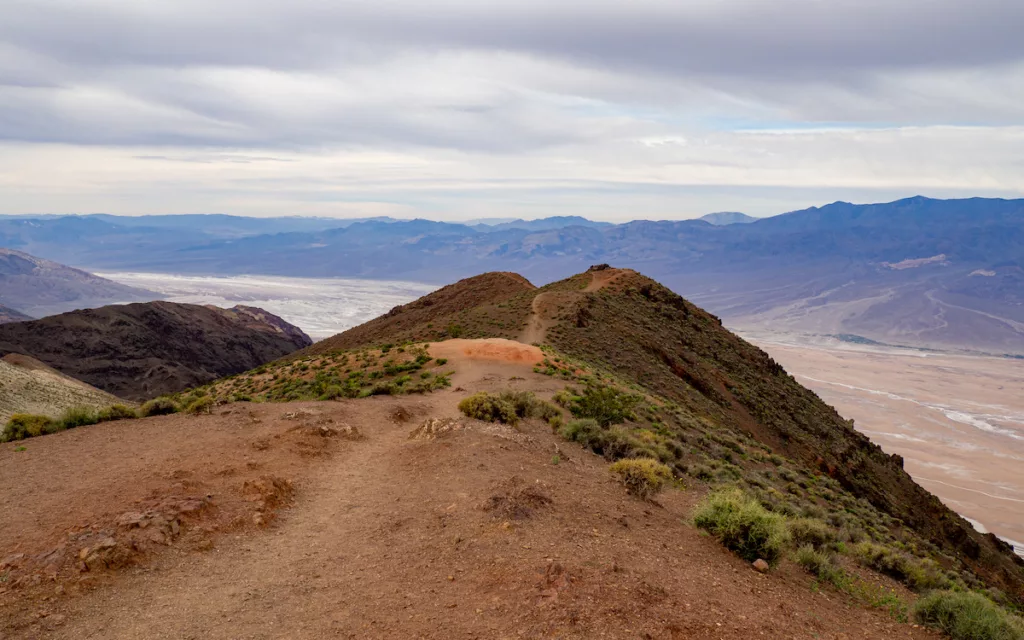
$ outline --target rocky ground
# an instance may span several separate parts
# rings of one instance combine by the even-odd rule
[[[928,631],[894,621],[885,611],[865,609],[824,587],[813,589],[808,574],[787,562],[767,575],[759,573],[687,523],[690,511],[703,492],[699,484],[668,490],[651,503],[632,498],[610,475],[605,460],[554,437],[546,424],[528,421],[516,429],[464,419],[455,408],[460,399],[478,390],[525,389],[547,397],[563,385],[531,370],[539,352],[517,342],[469,340],[435,344],[430,352],[455,364],[452,388],[425,395],[306,403],[225,405],[208,416],[176,415],[92,426],[24,442],[25,450],[0,445],[0,638],[532,638],[853,638],[935,637]]]

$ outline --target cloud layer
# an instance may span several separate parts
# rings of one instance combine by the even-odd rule
[[[1013,0],[908,0],[904,2],[702,0],[686,3],[645,0],[627,3],[450,0],[436,3],[297,0],[289,3],[221,0],[163,2],[14,0],[0,5],[0,193],[6,213],[101,210],[122,213],[220,211],[242,214],[361,215],[382,212],[452,218],[573,213],[603,217],[686,217],[726,208],[764,214],[833,199],[882,199],[914,194],[1024,195],[1024,39],[1024,4]]]

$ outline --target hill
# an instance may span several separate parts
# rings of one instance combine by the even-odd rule
[[[876,511],[972,569],[992,583],[1024,596],[1024,576],[1010,547],[990,535],[983,535],[916,483],[902,468],[902,459],[888,455],[774,362],[767,354],[723,328],[721,321],[654,281],[632,271],[601,267],[537,289],[523,288],[501,301],[491,297],[476,307],[463,304],[440,308],[427,320],[416,312],[431,296],[392,311],[385,327],[378,318],[373,333],[365,325],[318,343],[304,353],[351,348],[370,338],[374,342],[434,341],[457,335],[467,338],[508,338],[551,345],[560,353],[601,368],[679,406],[676,413],[663,419],[682,442],[711,437],[702,431],[709,423],[739,438],[752,440],[812,471],[834,479],[853,496],[865,499]],[[714,446],[687,464],[702,468],[720,459],[728,447]],[[470,298],[474,279],[461,282],[463,300]]]
[[[204,383],[215,378],[247,370],[311,344],[311,340],[299,330],[265,311],[241,306],[227,310],[211,307],[161,302],[109,306],[66,313],[28,322],[0,325],[0,353],[18,353],[31,356],[61,372],[122,398],[141,400]]]
[[[0,423],[6,424],[12,414],[34,414],[57,418],[68,408],[81,407],[100,409],[123,402],[114,396],[61,373],[30,357],[19,354],[9,354],[0,359]]]
[[[7,306],[0,305],[0,324],[11,322],[18,322],[32,319],[31,317]]]
[[[20,310],[23,316],[20,320],[54,314],[80,308],[99,306],[116,302],[126,302],[158,299],[159,294],[127,286],[54,262],[38,258],[16,250],[0,248],[0,302]]]
[[[210,274],[260,274],[311,277],[343,276],[447,283],[477,273],[482,263],[494,270],[515,272],[543,284],[578,273],[591,264],[606,262],[643,271],[739,328],[861,337],[887,343],[1024,355],[1024,200],[982,199],[940,200],[916,197],[887,203],[861,205],[839,202],[740,224],[713,225],[701,220],[663,221],[637,220],[614,226],[570,217],[489,225],[446,224],[421,220],[360,222],[340,228],[295,225],[294,231],[240,237],[228,234],[211,222],[188,234],[180,228],[143,228],[135,218],[130,225],[116,218],[0,219],[0,241],[44,256],[57,257],[97,269]],[[235,220],[231,230],[245,226]]]
[[[754,222],[759,219],[739,212],[717,212],[704,215],[699,219],[711,224],[720,226],[734,224],[744,224]]]
[[[0,552],[6,587],[0,589],[0,619],[11,638],[258,636],[272,626],[301,637],[756,637],[936,637],[911,621],[935,627],[942,602],[972,602],[1012,635],[1018,627],[1008,612],[1024,602],[1024,563],[992,536],[983,536],[913,483],[896,459],[878,449],[762,352],[725,330],[717,319],[637,272],[604,266],[537,289],[515,274],[494,273],[463,280],[341,335],[247,372],[210,382],[169,399],[168,411],[188,406],[188,413],[106,423],[0,446]]]

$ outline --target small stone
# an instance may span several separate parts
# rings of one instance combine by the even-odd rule
[[[764,560],[759,558],[752,563],[753,568],[760,573],[767,573],[769,570],[769,564]]]
[[[266,522],[264,515],[260,512],[253,513],[252,522],[257,526],[264,526]]]

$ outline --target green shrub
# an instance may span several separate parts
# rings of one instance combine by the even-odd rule
[[[799,547],[809,545],[816,550],[826,547],[836,541],[836,533],[823,521],[813,518],[799,518],[789,521],[788,525],[791,536],[795,545]]]
[[[161,397],[145,402],[140,409],[139,413],[141,417],[147,417],[177,413],[179,409],[178,405],[170,398],[166,397]]]
[[[968,592],[936,591],[919,599],[914,607],[914,617],[920,623],[941,630],[955,640],[1024,640],[1024,623],[1021,619],[1006,612],[991,601],[980,594]]]
[[[602,447],[605,440],[604,431],[595,419],[578,419],[570,421],[559,429],[558,434],[567,440],[578,442],[586,447],[594,449]]]
[[[665,483],[673,478],[671,470],[665,465],[653,459],[648,458],[621,459],[610,466],[610,471],[618,476],[620,480],[630,493],[642,499],[647,499],[661,491]]]
[[[9,442],[52,433],[62,430],[62,426],[48,416],[25,414],[12,414],[0,437],[0,442]]]
[[[621,392],[612,387],[606,386],[588,385],[584,390],[581,396],[572,396],[569,408],[572,415],[578,418],[592,418],[605,427],[635,419],[633,409],[641,398],[635,395]]]
[[[776,563],[783,553],[790,540],[785,518],[777,514],[769,512],[757,501],[738,489],[733,488],[712,492],[698,506],[694,515],[694,523],[714,536],[725,546],[748,561],[763,559],[770,564]]]
[[[903,582],[912,589],[919,592],[931,589],[941,589],[950,586],[949,580],[936,563],[926,560],[918,560],[904,553],[883,545],[865,542],[855,546],[855,554],[862,563],[873,569]]]
[[[193,401],[186,407],[185,411],[190,414],[196,415],[212,413],[212,409],[214,405],[214,401],[212,397],[208,396],[203,396]]]
[[[516,411],[516,406],[509,401],[485,392],[479,392],[464,399],[459,403],[458,407],[461,412],[469,417],[490,422],[500,422],[512,425],[518,424],[519,418]]]
[[[70,429],[82,426],[94,425],[100,421],[96,411],[86,407],[72,407],[65,410],[59,419],[62,429]]]
[[[99,422],[116,421],[126,419],[134,419],[138,417],[136,410],[125,405],[118,404],[104,408],[98,412],[97,417]]]
[[[834,555],[825,551],[818,550],[810,544],[805,544],[797,549],[794,558],[797,563],[811,574],[834,585],[838,588],[843,589],[849,581],[849,577],[845,573],[836,563]]]
[[[448,362],[447,358],[439,358],[435,360],[435,362],[438,366],[442,366],[446,364]]]

